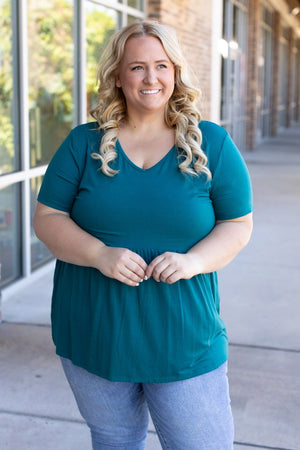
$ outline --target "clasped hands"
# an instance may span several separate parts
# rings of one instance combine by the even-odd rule
[[[197,274],[197,261],[195,255],[187,253],[183,254],[172,252],[166,252],[158,256],[148,265],[140,255],[126,248],[111,247],[103,245],[99,250],[96,266],[104,275],[117,280],[130,286],[137,286],[142,282],[152,277],[156,282],[164,282],[170,284],[174,283],[181,279],[188,279]]]

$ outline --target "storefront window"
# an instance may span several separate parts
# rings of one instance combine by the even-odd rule
[[[0,189],[0,253],[1,275],[2,280],[0,285],[4,286],[10,282],[20,277],[21,273],[21,247],[20,208],[20,182],[12,185],[7,186]]]
[[[279,95],[279,104],[278,108],[279,114],[279,127],[286,127],[286,115],[287,93],[287,83],[288,53],[288,46],[287,41],[285,37],[285,29],[283,29],[282,37],[280,43],[280,72]]]
[[[220,44],[220,48],[222,59],[222,65],[221,80],[222,84],[221,105],[221,125],[227,129],[239,147],[243,149],[245,142],[246,114],[246,108],[247,56],[247,10],[240,2],[238,3],[228,0],[224,0],[223,25],[223,38]]]
[[[292,119],[293,121],[297,121],[299,117],[299,67],[300,63],[299,58],[299,52],[296,46],[293,50],[293,68],[292,89],[293,96],[292,105]]]
[[[270,11],[264,6],[262,6],[262,17],[260,34],[259,53],[258,65],[259,81],[258,113],[258,138],[266,137],[270,135],[271,107],[271,96],[272,64],[272,32],[273,16],[272,11]]]
[[[97,104],[97,94],[96,77],[97,67],[100,56],[108,41],[113,34],[120,25],[121,17],[120,13],[116,11],[91,2],[86,2],[86,49],[87,53],[86,76],[87,102],[87,116],[89,119],[89,110]]]
[[[29,111],[30,133],[30,163],[31,167],[47,164],[61,142],[73,126],[73,90],[74,68],[73,19],[73,4],[71,0],[51,0],[47,1],[33,0],[28,0],[28,43],[29,65]]]
[[[0,0],[0,175],[18,170],[18,165],[19,159],[15,152],[14,138],[13,121],[13,79],[12,36],[11,4],[10,0]]]

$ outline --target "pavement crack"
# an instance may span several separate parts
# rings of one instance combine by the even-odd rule
[[[1,324],[4,325],[12,325],[27,326],[38,327],[51,328],[51,326],[50,324],[38,323],[22,322],[16,321],[10,321],[2,320]]]
[[[268,450],[297,450],[295,449],[284,447],[278,447],[262,445],[257,444],[249,443],[234,441],[235,446],[236,445],[239,445],[247,447],[263,449]]]
[[[230,342],[229,345],[230,346],[234,347],[253,348],[251,349],[267,350],[280,352],[293,353],[300,353],[300,349],[295,349],[283,348],[279,347],[267,346],[251,344],[247,344]]]
[[[45,420],[48,420],[62,422],[74,423],[81,424],[85,424],[85,421],[82,419],[70,419],[62,417],[56,416],[52,416],[40,414],[32,413],[28,413],[20,411],[16,411],[6,410],[0,409],[0,414],[5,414],[14,416],[27,417]]]

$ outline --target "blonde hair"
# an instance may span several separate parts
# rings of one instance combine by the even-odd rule
[[[198,126],[201,116],[196,106],[196,102],[200,95],[200,90],[193,86],[189,80],[186,62],[179,45],[175,32],[171,29],[154,21],[144,21],[139,23],[135,23],[125,27],[115,33],[109,42],[100,59],[97,73],[98,91],[98,105],[90,111],[92,116],[98,123],[100,128],[104,132],[100,147],[99,153],[93,153],[92,158],[101,160],[101,169],[104,174],[110,176],[115,175],[118,171],[112,169],[109,165],[117,156],[115,148],[121,123],[125,121],[127,112],[125,98],[121,89],[116,86],[116,79],[120,63],[123,57],[125,45],[128,39],[143,36],[151,36],[159,39],[166,53],[174,66],[175,74],[175,84],[173,93],[165,109],[165,122],[171,128],[175,128],[175,144],[178,152],[179,168],[182,172],[194,175],[204,172],[210,179],[211,174],[207,166],[207,157],[201,148],[202,136]]]

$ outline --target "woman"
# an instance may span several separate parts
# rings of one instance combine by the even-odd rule
[[[225,327],[219,315],[219,299],[216,272],[230,262],[249,240],[252,228],[252,202],[249,175],[238,151],[225,130],[212,123],[201,121],[195,105],[199,92],[189,82],[183,57],[174,33],[158,23],[147,21],[126,27],[114,35],[99,63],[99,103],[91,113],[97,122],[76,127],[65,140],[51,161],[42,185],[34,219],[35,232],[57,258],[52,305],[52,326],[54,343],[82,415],[91,429],[93,449],[144,449],[147,430],[149,409],[163,448],[204,450],[231,449],[233,444],[233,426],[226,373],[227,349],[228,345]]]

